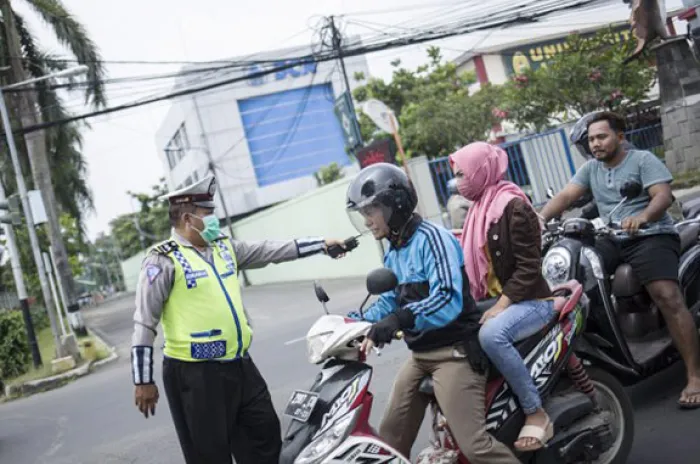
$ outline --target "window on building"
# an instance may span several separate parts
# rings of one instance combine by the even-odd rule
[[[184,183],[184,186],[188,186],[192,185],[193,181],[191,176],[188,176]]]
[[[184,122],[183,122],[165,147],[166,156],[168,160],[169,168],[172,170],[179,161],[185,156],[186,152],[190,147],[190,145]]]

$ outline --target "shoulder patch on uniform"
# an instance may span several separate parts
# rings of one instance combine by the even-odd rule
[[[168,241],[164,242],[153,247],[153,251],[158,254],[162,255],[166,255],[179,248],[179,245],[173,239]]]
[[[146,274],[149,281],[149,284],[152,284],[155,280],[158,275],[162,272],[162,268],[160,266],[153,264],[149,264],[146,268]]]

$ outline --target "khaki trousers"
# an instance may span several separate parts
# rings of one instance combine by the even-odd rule
[[[432,375],[435,395],[449,426],[451,432],[461,451],[472,464],[516,464],[520,462],[507,446],[496,440],[485,428],[485,377],[474,372],[465,356],[453,347],[446,347],[434,351],[418,353],[414,352],[401,368],[395,380],[393,388],[378,434],[390,445],[408,457],[423,420],[429,399],[418,391],[421,379],[427,375]]]

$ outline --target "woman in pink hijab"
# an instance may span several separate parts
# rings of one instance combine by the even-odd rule
[[[515,184],[505,180],[508,166],[508,156],[502,148],[483,142],[475,142],[464,147],[449,157],[457,181],[460,194],[473,203],[466,218],[461,238],[466,270],[472,295],[476,301],[494,299],[494,305],[482,315],[479,339],[484,352],[503,375],[518,398],[527,419],[514,448],[523,451],[540,449],[553,435],[552,423],[543,408],[538,391],[514,343],[538,332],[556,316],[549,286],[541,273],[541,232],[539,219],[526,194]]]

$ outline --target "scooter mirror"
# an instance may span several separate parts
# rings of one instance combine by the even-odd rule
[[[638,197],[642,192],[643,188],[641,184],[637,182],[633,181],[628,181],[621,187],[620,192],[621,196],[625,198],[630,199]]]
[[[330,301],[329,297],[323,287],[316,282],[314,282],[314,288],[315,294],[317,298],[320,302],[324,304]]]
[[[368,292],[372,295],[379,295],[395,289],[398,285],[398,280],[395,274],[390,270],[386,268],[379,268],[372,271],[368,274],[366,284]]]

